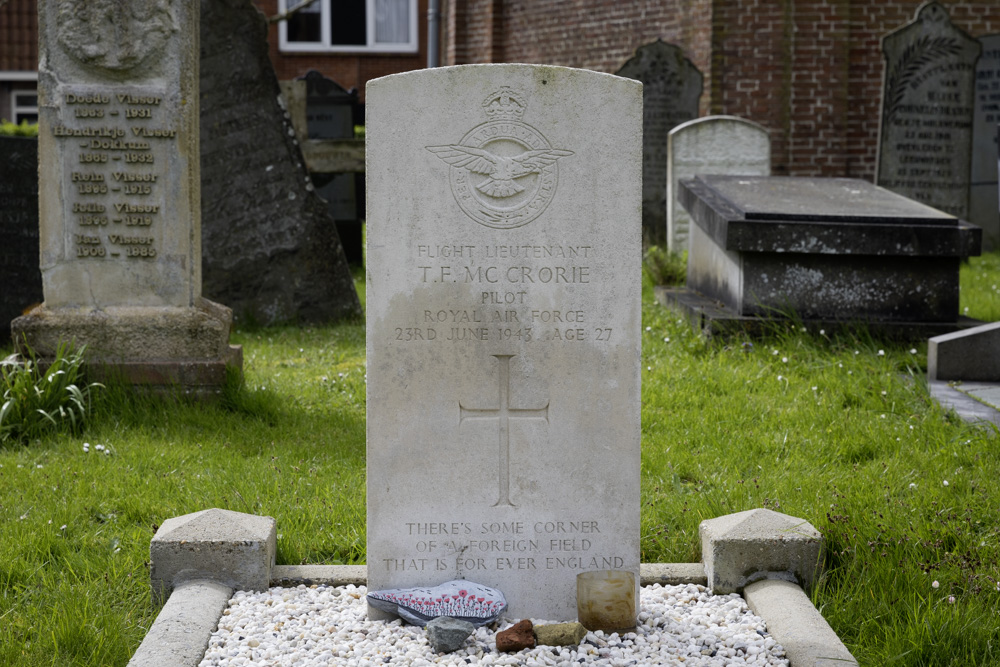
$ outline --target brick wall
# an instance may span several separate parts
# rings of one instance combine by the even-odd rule
[[[391,74],[423,68],[426,64],[427,25],[426,20],[428,5],[427,0],[418,0],[418,50],[416,54],[377,54],[360,52],[356,54],[344,53],[333,54],[320,52],[284,53],[279,51],[279,40],[277,23],[269,27],[268,37],[271,58],[279,80],[290,80],[302,76],[311,69],[316,69],[329,78],[334,80],[346,89],[357,88],[363,102],[365,85],[368,80]],[[254,4],[269,17],[278,13],[278,0],[253,0]]]
[[[9,71],[35,71],[37,67],[37,0],[9,0],[0,6],[0,72]]]
[[[660,39],[680,46],[706,77],[701,113],[732,114],[758,122],[772,131],[773,169],[774,174],[873,177],[876,157],[882,70],[881,36],[912,21],[921,0],[590,0],[447,0],[443,4],[443,63],[524,62],[564,65],[614,73],[640,45]],[[1000,0],[981,0],[970,2],[944,2],[955,24],[975,37],[1000,31]]]

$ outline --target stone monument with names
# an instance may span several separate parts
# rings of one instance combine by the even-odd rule
[[[703,86],[703,76],[679,47],[658,40],[638,48],[633,57],[622,66],[617,75],[642,81],[643,86],[643,233],[646,240],[662,243],[666,240],[667,201],[664,185],[667,181],[667,147],[668,133],[676,126],[699,116],[699,101]]]
[[[0,137],[0,283],[4,288],[0,292],[0,324],[6,333],[10,331],[10,322],[28,308],[42,302],[41,277],[38,264],[39,234],[38,219],[38,189],[37,140],[33,138],[13,137]]]
[[[998,212],[998,160],[1000,156],[998,149],[998,125],[1000,121],[1000,34],[980,36],[982,52],[976,66],[976,80],[973,131],[973,144],[971,172],[970,221],[984,229],[984,238],[995,248],[1000,242],[1000,216]]]
[[[767,129],[752,121],[732,116],[707,116],[678,125],[669,132],[667,148],[667,233],[668,249],[673,252],[681,252],[687,249],[691,223],[691,218],[677,200],[678,179],[693,177],[698,174],[746,175],[769,176],[771,172],[771,143]]]
[[[201,142],[204,292],[230,306],[238,319],[267,324],[285,321],[322,322],[360,315],[360,304],[333,217],[314,189],[288,115],[280,104],[280,88],[268,54],[266,17],[247,0],[202,0],[201,63]]]
[[[459,577],[502,590],[513,616],[572,621],[576,616],[576,574],[591,570],[639,570],[641,87],[636,82],[603,73],[549,66],[495,64],[438,68],[390,76],[369,82],[367,90],[368,265],[367,310],[367,421],[368,585],[371,590],[436,585]]]
[[[914,21],[884,37],[882,43],[885,64],[877,166],[877,184],[922,203],[963,219],[969,218],[970,158],[972,150],[972,128],[975,64],[981,49],[979,42],[952,24],[949,14],[940,3],[932,1],[918,7]]]
[[[40,0],[39,5],[39,178],[40,258],[44,303],[11,323],[16,340],[24,338],[42,359],[52,358],[61,341],[87,346],[87,363],[97,376],[108,369],[124,381],[154,387],[179,385],[193,391],[211,391],[225,382],[227,365],[241,367],[241,352],[229,346],[230,309],[201,298],[200,199],[198,109],[198,7],[178,0],[125,0],[114,3],[95,3],[82,0]]]

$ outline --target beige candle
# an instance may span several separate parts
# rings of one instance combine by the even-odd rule
[[[602,630],[607,633],[614,632],[621,633],[634,630],[636,623],[636,576],[632,571],[601,570],[577,574],[577,599],[578,621],[590,631]]]

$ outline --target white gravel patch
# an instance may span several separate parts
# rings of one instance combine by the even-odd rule
[[[579,646],[565,647],[542,646],[516,653],[498,653],[493,636],[519,620],[502,618],[496,629],[480,627],[457,652],[438,655],[429,647],[424,629],[394,621],[370,621],[366,619],[365,587],[299,586],[295,588],[276,587],[260,593],[239,591],[231,600],[211,638],[201,667],[280,665],[284,667],[314,667],[338,665],[358,667],[389,665],[419,667],[434,665],[456,666],[475,665],[603,665],[614,667],[658,665],[711,666],[748,665],[787,666],[783,648],[767,634],[763,620],[750,613],[744,599],[737,594],[714,596],[705,587],[693,585],[669,586],[654,585],[642,588],[637,630],[622,636],[591,631]],[[546,621],[531,619],[536,626]]]

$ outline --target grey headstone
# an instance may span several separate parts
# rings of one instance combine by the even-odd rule
[[[368,82],[366,120],[368,179],[367,402],[367,555],[371,590],[432,585],[460,577],[503,591],[513,618],[576,619],[576,573],[607,568],[639,572],[639,441],[641,92],[637,82],[603,73],[551,66],[492,64],[427,69]]]
[[[929,380],[984,382],[1000,382],[1000,322],[991,322],[973,328],[932,337],[928,341],[928,367],[927,376]]]
[[[642,81],[643,85],[643,233],[645,240],[661,243],[666,242],[667,199],[664,185],[667,181],[667,134],[676,126],[699,116],[699,101],[703,85],[703,76],[679,47],[658,40],[638,48],[634,56],[623,65],[617,75]]]
[[[953,25],[947,11],[941,4],[931,1],[918,7],[914,21],[884,37],[881,43],[886,65],[881,110],[877,179],[879,185],[960,218],[968,220],[975,63],[981,49],[979,42]]]
[[[733,116],[709,116],[682,123],[668,133],[667,166],[667,239],[669,251],[680,252],[687,249],[691,218],[677,200],[677,184],[679,179],[692,177],[698,174],[721,174],[769,176],[771,172],[771,145],[768,130],[757,123]]]
[[[28,307],[41,302],[43,298],[39,260],[38,177],[37,140],[32,138],[12,137],[0,137],[0,283],[4,286],[0,293],[0,326],[4,332],[10,332],[10,322]]]
[[[998,149],[998,124],[1000,120],[1000,34],[980,36],[982,52],[976,66],[975,103],[973,129],[973,144],[971,174],[970,221],[984,229],[984,237],[995,247],[1000,241],[1000,220],[998,194],[998,160],[1000,156]]]
[[[252,4],[243,0],[202,0],[201,75],[203,274],[205,294],[229,304],[237,318],[248,318],[262,324],[284,321],[327,321],[357,315],[361,309],[334,222],[324,202],[315,194],[290,122],[279,101],[279,86],[269,59],[266,19]]]

